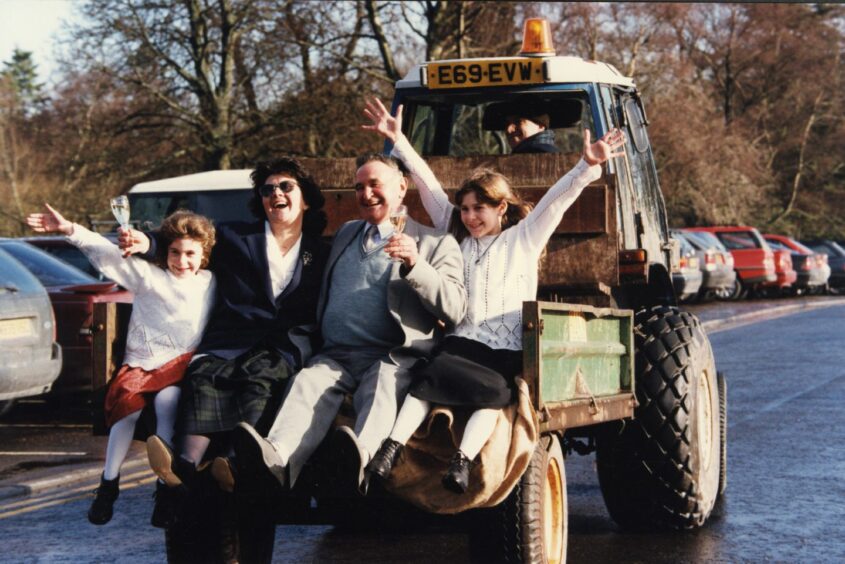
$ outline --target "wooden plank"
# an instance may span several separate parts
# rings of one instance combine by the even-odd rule
[[[111,302],[105,303],[100,302],[93,305],[92,340],[92,390],[97,390],[106,386],[114,371],[114,364],[112,346],[117,336],[117,305]]]

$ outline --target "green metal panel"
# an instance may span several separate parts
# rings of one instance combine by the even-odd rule
[[[632,391],[633,354],[632,313],[628,311],[568,304],[541,304],[540,312],[542,331],[539,346],[540,360],[539,397],[543,403],[607,396]]]

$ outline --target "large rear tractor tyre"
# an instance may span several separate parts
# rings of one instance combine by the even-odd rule
[[[719,425],[720,447],[720,456],[719,479],[718,495],[721,496],[725,493],[727,485],[727,382],[724,372],[717,372],[717,382],[719,398]]]
[[[687,529],[701,526],[713,510],[718,493],[720,466],[720,426],[717,376],[710,343],[697,318],[674,307],[655,306],[637,313],[635,333],[636,395],[638,403],[633,421],[599,436],[597,458],[599,481],[606,504],[613,519],[625,529]]]

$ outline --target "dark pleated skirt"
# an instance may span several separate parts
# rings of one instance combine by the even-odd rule
[[[516,400],[516,388],[514,380],[522,371],[522,351],[491,348],[483,343],[457,336],[448,336],[435,351],[431,358],[417,363],[412,370],[414,380],[409,393],[416,398],[451,407],[496,408],[507,406]]]

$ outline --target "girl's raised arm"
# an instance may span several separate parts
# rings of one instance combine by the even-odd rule
[[[122,251],[114,244],[104,237],[68,220],[48,204],[45,204],[46,212],[29,214],[25,222],[35,231],[41,233],[59,233],[65,235],[71,243],[80,249],[105,276],[117,282],[124,287],[135,292],[144,287],[149,286],[152,276],[156,276],[161,270],[141,259],[124,259]]]
[[[418,189],[423,206],[437,229],[441,231],[447,231],[454,207],[449,201],[448,196],[430,168],[418,154],[402,132],[402,105],[397,108],[397,114],[394,118],[378,98],[374,98],[366,101],[364,113],[373,123],[369,125],[361,125],[362,129],[375,132],[393,142],[394,146],[391,155],[401,160],[408,169],[414,182]]]
[[[584,145],[582,158],[574,168],[556,182],[544,195],[533,210],[516,227],[525,248],[539,256],[549,239],[560,222],[564,213],[578,197],[585,187],[601,176],[600,164],[611,158],[624,156],[623,146],[625,142],[625,136],[621,130],[613,129],[595,143],[591,143],[590,130],[584,130]]]

